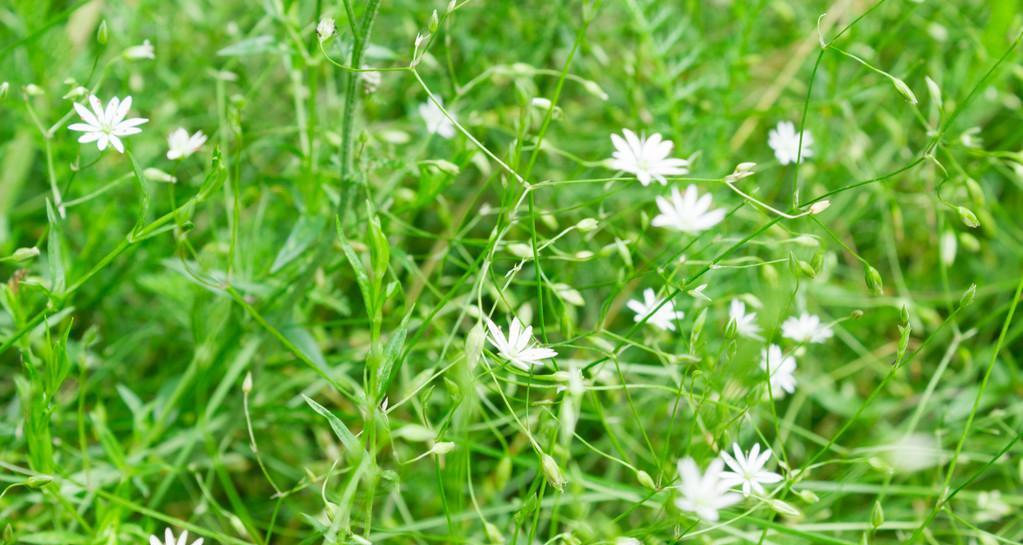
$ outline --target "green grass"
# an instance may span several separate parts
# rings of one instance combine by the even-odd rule
[[[346,543],[611,543],[628,536],[645,543],[860,544],[1022,543],[1023,324],[1017,306],[1023,281],[1023,63],[1018,5],[1011,0],[889,1],[704,0],[454,1],[311,0],[130,2],[11,0],[0,10],[0,197],[0,532],[4,544],[142,544],[168,527],[223,545]],[[702,469],[734,442],[773,448],[771,468],[786,479],[723,510],[716,524],[676,507],[679,458],[692,457]],[[623,127],[674,141],[673,157],[691,159],[690,174],[647,186],[605,164]],[[121,153],[77,142],[75,103],[91,92],[101,98],[133,96],[130,116],[149,118]],[[654,227],[655,199],[693,184],[727,214],[721,223],[696,235]],[[486,337],[485,315],[505,330],[516,315],[559,356],[528,373],[510,365]],[[798,166],[777,162],[767,135],[782,120],[813,132],[813,155]],[[798,361],[794,394],[769,394],[760,351],[774,343]],[[626,307],[648,287],[686,314],[664,332]],[[833,325],[834,337],[815,345],[783,338],[783,321],[806,310]],[[178,126],[210,135],[201,150],[181,162],[166,159],[167,135]],[[757,312],[763,340],[738,337],[728,322],[733,297]],[[419,109],[432,102],[455,125],[452,139],[428,132]],[[122,52],[149,39],[156,59],[127,59]],[[335,17],[337,34],[321,42],[315,29],[322,16]],[[744,161],[757,162],[754,175],[732,183],[725,178]]]

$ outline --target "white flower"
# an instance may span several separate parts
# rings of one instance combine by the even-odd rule
[[[124,148],[120,138],[142,132],[137,126],[147,122],[144,118],[125,118],[131,106],[132,100],[131,96],[125,97],[123,102],[116,97],[112,98],[104,109],[99,99],[94,96],[89,96],[89,102],[93,111],[78,103],[74,103],[74,108],[84,122],[71,124],[68,129],[85,133],[79,139],[79,143],[97,142],[97,146],[100,151],[105,150],[108,144],[120,153],[124,153]]]
[[[187,545],[188,531],[183,531],[176,539],[170,528],[166,528],[163,543],[155,534],[150,536],[149,541],[150,545]],[[204,540],[201,537],[193,541],[191,545],[202,545]]]
[[[528,326],[524,328],[517,318],[513,318],[509,328],[508,337],[490,320],[486,320],[491,342],[498,350],[499,355],[507,359],[510,363],[523,370],[529,371],[532,366],[543,366],[543,361],[557,356],[557,352],[549,348],[537,346],[532,336],[532,327]]]
[[[998,490],[978,492],[977,501],[978,511],[976,515],[976,520],[980,522],[996,521],[1000,520],[1012,512],[1012,508],[1002,499],[1002,493]]]
[[[321,42],[326,40],[333,36],[336,30],[335,21],[332,17],[325,16],[321,18],[316,27],[316,34]]]
[[[797,317],[789,317],[782,325],[782,332],[783,336],[797,342],[822,343],[833,336],[832,328],[822,323],[818,316],[809,314],[805,312]]]
[[[772,395],[778,399],[787,393],[793,393],[796,385],[794,374],[796,367],[796,362],[794,356],[785,356],[778,345],[772,344],[767,348],[762,349],[760,368],[769,373],[769,380],[772,390]]]
[[[425,122],[428,132],[438,135],[446,139],[452,138],[455,134],[455,127],[453,122],[446,116],[441,108],[431,100],[428,100],[418,107],[418,112]],[[442,104],[444,103],[439,98],[437,100]]]
[[[764,465],[771,459],[772,449],[767,449],[761,454],[759,443],[754,444],[748,454],[744,454],[737,443],[733,443],[734,458],[726,451],[722,451],[721,455],[725,463],[731,471],[722,472],[721,479],[730,487],[742,484],[742,494],[747,497],[754,491],[761,495],[765,494],[764,484],[773,484],[782,480],[782,476],[778,474],[764,469]]]
[[[610,136],[615,149],[610,160],[610,167],[633,174],[644,187],[653,179],[666,186],[667,181],[664,176],[684,175],[688,173],[689,160],[670,157],[673,147],[673,142],[663,139],[659,133],[654,133],[648,138],[638,136],[632,131],[628,129],[623,129],[624,138],[616,134]]]
[[[718,511],[739,502],[742,497],[738,494],[729,491],[729,485],[721,480],[723,465],[722,459],[714,459],[707,468],[706,472],[702,474],[694,460],[690,456],[678,461],[678,470],[680,477],[680,483],[678,487],[680,497],[676,499],[676,504],[679,509],[694,513],[704,520],[710,522],[716,522],[719,518]]]
[[[123,52],[124,57],[130,60],[155,59],[155,51],[153,46],[147,38],[142,44],[130,47]]]
[[[793,122],[783,121],[768,133],[768,143],[780,164],[785,165],[796,162],[799,156],[800,134],[796,132]],[[813,156],[812,146],[814,142],[813,137],[809,130],[802,131],[802,152],[801,159],[804,160]]]
[[[760,339],[760,335],[761,327],[756,323],[757,313],[755,312],[747,313],[745,302],[734,298],[730,303],[729,318],[735,322],[736,332],[741,336],[754,339]]]
[[[382,82],[382,76],[380,72],[376,71],[359,72],[359,76],[362,81],[364,92],[371,94],[375,92]],[[368,68],[365,64],[362,69]]]
[[[725,209],[709,210],[713,200],[709,193],[701,197],[696,187],[690,184],[683,195],[677,188],[673,188],[670,198],[658,196],[655,201],[661,213],[652,220],[652,226],[673,229],[687,233],[695,234],[708,229],[722,221],[725,215]]]
[[[658,309],[659,302],[653,289],[648,288],[643,291],[644,301],[633,300],[627,301],[627,307],[635,313],[634,322],[640,322],[650,314],[647,323],[663,330],[671,331],[675,331],[674,320],[680,320],[684,318],[684,312],[675,310],[674,302],[670,300],[665,301]]]
[[[185,159],[197,151],[207,141],[207,136],[200,131],[196,131],[193,135],[189,136],[187,130],[183,128],[178,128],[168,136],[168,145],[169,149],[166,155],[169,160]]]

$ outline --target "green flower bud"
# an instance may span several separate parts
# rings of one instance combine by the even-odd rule
[[[97,30],[96,36],[96,40],[99,45],[104,46],[108,43],[109,38],[109,34],[108,27],[106,20],[104,18],[101,22]]]
[[[872,266],[867,265],[865,273],[865,280],[867,285],[875,295],[883,295],[883,283],[882,278],[878,270]]]
[[[960,219],[964,225],[970,228],[976,228],[980,225],[979,221],[977,217],[972,211],[965,207],[959,206],[957,209]]]

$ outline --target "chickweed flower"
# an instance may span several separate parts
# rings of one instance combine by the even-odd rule
[[[623,129],[624,138],[616,134],[610,136],[615,149],[610,160],[611,167],[634,175],[643,186],[648,186],[653,179],[664,185],[668,184],[665,176],[676,176],[688,174],[689,160],[670,157],[674,144],[668,140],[663,140],[659,133],[654,133],[648,138],[637,135],[629,129]]]
[[[436,134],[446,139],[450,139],[454,137],[455,133],[455,126],[440,107],[431,100],[428,100],[417,108],[419,113],[426,125],[427,131],[432,134]],[[442,99],[436,99],[443,104]]]
[[[670,198],[657,196],[656,203],[661,213],[652,220],[652,226],[672,229],[691,234],[695,234],[708,229],[721,222],[726,214],[724,209],[709,210],[713,200],[710,193],[700,196],[696,187],[690,184],[683,195],[677,188],[673,188]]]
[[[132,98],[128,95],[122,102],[116,96],[110,100],[105,109],[99,99],[90,95],[89,100],[91,111],[79,103],[74,103],[74,108],[84,122],[71,124],[68,129],[85,133],[78,139],[80,143],[96,142],[99,150],[103,152],[109,144],[120,153],[124,153],[124,147],[120,138],[142,132],[137,126],[148,122],[146,118],[133,118],[125,119],[132,104]]]
[[[714,459],[709,465],[705,473],[701,473],[695,461],[690,456],[678,461],[678,470],[680,477],[678,488],[680,495],[676,500],[676,506],[681,510],[694,513],[702,519],[708,522],[716,522],[719,518],[719,510],[726,508],[737,503],[742,499],[741,495],[729,491],[730,485],[721,479],[724,462],[720,459]]]
[[[754,339],[760,339],[760,335],[761,327],[756,323],[757,312],[746,312],[746,306],[744,302],[738,299],[733,299],[730,304],[729,313],[729,318],[734,321],[737,334],[741,336]]]
[[[170,528],[165,528],[164,539],[162,542],[155,534],[150,536],[149,541],[150,545],[187,545],[188,531],[183,531],[176,539]],[[204,539],[200,537],[191,543],[191,545],[202,545]]]
[[[731,486],[741,485],[743,495],[749,497],[753,491],[761,495],[765,494],[764,484],[773,484],[782,480],[782,475],[764,469],[765,464],[771,459],[772,449],[767,449],[760,453],[760,443],[754,444],[748,454],[744,453],[737,443],[733,443],[733,449],[734,457],[726,451],[721,451],[721,456],[730,471],[722,472],[721,480]]]
[[[668,300],[658,308],[659,302],[653,289],[648,288],[643,291],[643,301],[631,300],[627,302],[627,307],[635,313],[634,322],[640,322],[649,315],[647,323],[663,330],[670,331],[675,331],[675,326],[674,321],[683,319],[685,315],[683,311],[675,311],[674,301]]]
[[[802,134],[802,151],[801,158],[804,160],[813,156],[812,146],[814,142],[813,137],[809,130],[797,133],[792,122],[782,121],[768,133],[768,144],[773,151],[780,164],[785,165],[796,162],[799,156],[800,134]]]
[[[557,356],[557,352],[552,349],[536,345],[532,335],[532,326],[523,327],[518,318],[512,318],[507,338],[498,326],[486,318],[486,324],[490,334],[490,341],[498,350],[499,355],[506,359],[512,364],[523,370],[528,371],[533,367],[544,365],[544,361]]]
[[[185,128],[178,128],[168,136],[168,146],[167,159],[172,160],[184,159],[190,156],[200,149],[206,141],[208,137],[199,130],[190,136]]]
[[[822,343],[833,336],[833,329],[822,322],[818,316],[803,312],[800,316],[788,318],[782,325],[782,331],[783,337],[802,343],[806,342],[811,343]]]
[[[772,344],[768,348],[762,349],[760,367],[768,374],[773,397],[778,398],[782,397],[787,393],[795,392],[796,381],[794,374],[796,367],[796,359],[792,356],[785,356],[778,345]]]

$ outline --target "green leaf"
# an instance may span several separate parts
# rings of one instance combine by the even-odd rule
[[[358,439],[340,419],[328,410],[307,396],[303,394],[302,397],[313,410],[328,420],[330,426],[345,448],[354,454],[360,456],[366,452]]]
[[[66,271],[64,263],[63,246],[63,236],[62,223],[51,202],[48,198],[46,204],[47,216],[49,223],[49,233],[47,239],[47,259],[51,284],[50,290],[56,297],[61,297],[66,287]]]
[[[279,250],[271,267],[270,274],[276,273],[306,251],[313,242],[318,239],[324,227],[324,218],[320,216],[310,216],[303,214],[298,219],[294,225],[283,247]]]
[[[370,280],[362,261],[351,246],[343,232],[341,224],[340,217],[336,218],[337,233],[342,249],[345,256],[353,270],[365,304],[368,309],[373,307],[373,301]]]
[[[384,356],[384,360],[379,372],[378,380],[379,386],[377,393],[377,400],[381,399],[386,393],[391,383],[400,369],[401,365],[404,361],[401,354],[407,334],[409,321],[414,311],[413,307],[403,319],[397,330],[394,331],[386,346]]]

